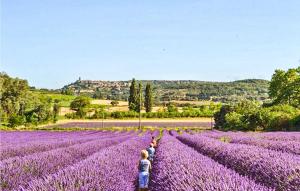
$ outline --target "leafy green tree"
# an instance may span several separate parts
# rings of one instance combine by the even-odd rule
[[[247,130],[247,126],[244,122],[243,119],[243,115],[237,112],[231,112],[227,114],[226,113],[225,118],[226,122],[224,127],[222,127],[228,130]]]
[[[129,103],[129,110],[132,111],[136,111],[138,106],[137,107],[138,98],[138,94],[137,90],[136,83],[135,79],[133,78],[130,86],[130,90],[129,94],[130,93],[128,101]]]
[[[270,84],[269,90],[269,94],[272,99],[274,104],[289,104],[295,106],[299,106],[300,104],[300,67],[299,67],[295,69],[290,69],[286,71],[282,70],[276,70],[272,77]]]
[[[6,113],[7,117],[16,114],[16,115],[23,112],[24,108],[24,102],[26,102],[27,96],[28,90],[29,92],[29,87],[27,81],[16,78],[10,78],[7,74],[3,73],[0,73],[1,88],[0,93],[1,93],[0,98],[1,106],[3,111]]]
[[[272,76],[272,77],[269,89],[269,96],[274,99],[277,100],[281,99],[282,94],[284,94],[283,91],[283,90],[285,86],[284,81],[285,83],[285,71],[283,70],[275,70],[275,72]]]
[[[90,106],[91,102],[90,104],[90,98],[85,96],[79,96],[77,97],[71,102],[70,107],[72,110],[76,111],[76,115],[80,118],[84,118],[85,117],[87,112],[86,113],[86,109]]]
[[[48,98],[50,97],[41,96],[41,97],[36,98],[35,102],[32,108],[27,110],[24,115],[25,115],[26,119],[26,125],[31,125],[29,124],[37,125],[41,123],[45,123],[50,121],[52,119],[53,115],[51,108],[51,106],[52,100]]]
[[[8,120],[8,126],[11,127],[15,127],[19,126],[24,125],[25,121],[25,120],[24,116],[19,115],[15,114],[14,114],[10,116]]]
[[[178,109],[174,103],[170,102],[167,104],[167,111],[171,113],[179,112],[178,111]]]
[[[221,111],[219,111],[214,114],[215,128],[220,129],[222,129],[226,123],[226,119],[225,118],[227,114],[233,111],[233,108],[231,106],[227,105],[223,105],[220,110]]]
[[[147,113],[152,111],[153,100],[152,89],[151,85],[149,82],[146,86],[145,95],[145,101],[144,106],[145,104],[145,109]]]
[[[8,122],[9,126],[13,127],[16,126],[24,124],[25,120],[24,115],[26,108],[26,103],[30,96],[28,84],[26,80],[24,80],[16,78],[12,78],[6,74],[4,73],[0,73],[0,107],[1,115],[0,113],[1,121],[2,122]]]

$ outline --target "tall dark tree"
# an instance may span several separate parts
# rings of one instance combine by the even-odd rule
[[[136,103],[136,107],[137,106],[135,110],[136,112],[140,112],[141,109],[143,104],[143,95],[142,90],[143,92],[142,87],[141,81],[138,86],[137,97],[138,98]]]
[[[144,102],[145,102],[144,104],[146,112],[151,112],[152,110],[153,101],[152,88],[150,83],[149,82],[146,86],[145,94],[145,98]]]
[[[129,103],[129,110],[134,111],[138,110],[137,109],[137,102],[138,98],[137,91],[136,82],[134,78],[133,77],[130,87],[130,93],[128,101]]]
[[[59,114],[60,110],[60,108],[59,101],[57,100],[55,100],[55,102],[53,106],[53,122],[55,123],[58,119]]]

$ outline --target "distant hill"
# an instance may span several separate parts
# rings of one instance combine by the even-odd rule
[[[248,79],[244,80],[240,80],[231,82],[212,82],[188,80],[170,80],[172,81],[164,80],[142,80],[143,87],[145,87],[146,83],[152,83],[155,94],[155,100],[158,102],[162,101],[179,100],[189,101],[198,100],[208,100],[224,102],[234,102],[241,99],[247,99],[263,101],[268,99],[268,93],[269,81],[258,79]],[[78,80],[63,87],[62,90],[70,90],[76,94],[83,94],[100,99],[128,100],[130,81],[111,81],[89,80]]]

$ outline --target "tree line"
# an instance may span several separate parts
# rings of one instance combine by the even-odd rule
[[[287,71],[281,70],[275,70],[270,83],[269,90],[270,102],[260,103],[256,101],[244,100],[235,104],[223,105],[219,112],[214,115],[215,121],[215,126],[217,129],[228,130],[265,130],[269,131],[280,130],[300,130],[300,67],[288,69]]]
[[[22,79],[13,78],[4,73],[0,73],[0,117],[1,123],[5,124],[10,127],[14,127],[22,125],[35,125],[49,122],[50,121],[57,121],[58,119],[59,108],[60,108],[58,101],[43,95],[36,95],[31,91],[27,81]]]
[[[181,105],[183,111],[178,111],[177,103],[168,102],[165,106],[158,111],[154,112],[152,111],[153,107],[153,97],[154,91],[153,91],[151,83],[147,83],[145,89],[143,89],[142,83],[132,79],[130,86],[130,93],[128,99],[128,105],[129,111],[117,111],[107,112],[107,106],[101,105],[95,105],[91,104],[89,97],[85,96],[78,96],[71,102],[70,107],[75,112],[66,114],[66,118],[78,118],[101,119],[113,118],[118,119],[131,118],[135,118],[139,117],[139,112],[143,109],[145,109],[145,113],[140,114],[144,118],[170,118],[193,117],[212,117],[214,113],[220,109],[221,104],[215,104],[211,103],[210,105],[195,106],[188,104]],[[115,104],[113,100],[111,105]]]
[[[163,101],[178,100],[192,101],[203,100],[211,100],[211,101],[227,103],[236,102],[244,98],[254,100],[264,101],[269,98],[268,93],[269,81],[257,79],[248,79],[246,80],[242,80],[230,82],[210,82],[186,80],[174,80],[170,81],[164,80],[142,80],[138,81],[144,86],[149,83],[151,83],[152,89],[157,92],[153,96],[153,101],[155,104]],[[62,93],[68,95],[80,92],[80,95],[85,95],[97,99],[123,100],[127,101],[130,94],[130,89],[128,84],[132,83],[129,81],[117,81],[113,83],[109,81],[99,81],[99,84],[89,84],[89,81],[77,81],[68,85],[67,85],[62,88]],[[81,92],[78,90],[89,90],[89,92]]]
[[[277,70],[275,71],[269,84],[268,93],[271,100],[262,102],[246,99],[236,103],[224,104],[212,104],[208,106],[199,106],[185,105],[182,107],[183,111],[178,111],[177,105],[169,100],[165,106],[159,111],[153,112],[153,107],[158,88],[153,87],[153,83],[148,82],[143,89],[143,82],[132,79],[129,90],[128,99],[128,103],[129,111],[120,111],[108,112],[106,106],[91,104],[91,98],[86,96],[78,96],[71,102],[70,107],[74,112],[65,115],[68,118],[91,118],[95,119],[104,118],[128,118],[137,117],[141,109],[145,109],[146,113],[142,113],[142,117],[151,118],[166,118],[189,117],[208,117],[214,115],[216,128],[226,130],[300,130],[300,67],[287,70]],[[57,121],[61,103],[58,99],[53,99],[45,94],[37,94],[28,84],[26,80],[11,77],[4,73],[0,73],[0,115],[1,123],[10,127],[14,127],[22,125],[35,125]],[[64,94],[71,94],[71,90],[65,90]],[[117,102],[111,102],[112,106],[118,104]],[[180,86],[185,87],[185,84],[179,84]],[[241,84],[246,82],[237,82]],[[255,89],[254,85],[251,89]]]

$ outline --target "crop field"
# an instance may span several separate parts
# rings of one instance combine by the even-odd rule
[[[1,190],[19,190],[42,191],[46,190],[85,191],[91,190],[128,191],[137,190],[137,178],[138,172],[137,165],[140,158],[140,151],[148,146],[153,135],[159,139],[154,160],[149,187],[154,191],[188,190],[229,191],[239,191],[243,190],[258,191],[276,190],[281,191],[297,191],[300,187],[300,132],[290,132],[254,133],[209,131],[198,132],[189,130],[177,132],[173,130],[153,131],[103,131],[87,130],[85,131],[22,131],[0,132],[0,144],[1,148],[0,163],[0,178]]]
[[[128,101],[122,101],[118,100],[118,104],[116,106],[112,106],[111,103],[113,100],[93,99],[91,99],[91,104],[98,105],[106,106],[105,110],[108,112],[123,111],[129,111],[128,105]],[[75,96],[56,94],[47,94],[48,96],[54,100],[56,99],[60,101],[61,108],[60,109],[59,116],[64,116],[65,114],[74,112],[74,111],[70,109],[70,104],[75,98]],[[200,106],[203,105],[209,105],[212,103],[209,101],[183,101],[173,100],[172,103],[183,104],[188,104]],[[162,106],[153,106],[152,109],[153,112],[157,112],[164,109],[164,107]],[[183,111],[183,107],[177,107],[178,111],[182,112]],[[146,113],[144,109],[142,109],[142,113]],[[167,104],[167,102],[163,102],[161,103]]]

